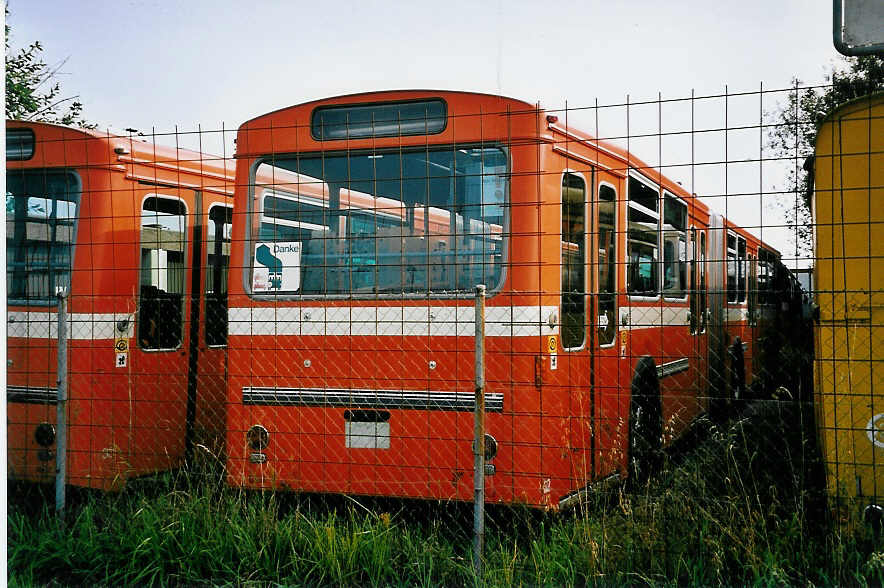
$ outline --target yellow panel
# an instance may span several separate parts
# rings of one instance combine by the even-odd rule
[[[862,503],[884,504],[884,340],[884,94],[876,94],[847,104],[834,111],[820,128],[817,138],[815,158],[815,189],[813,207],[815,226],[815,284],[820,313],[816,334],[816,411],[818,431],[827,466],[829,491],[836,498],[857,498]]]

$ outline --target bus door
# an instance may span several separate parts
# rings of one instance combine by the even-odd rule
[[[553,342],[551,336],[548,350],[551,370],[558,370],[554,380],[561,382],[567,397],[563,400],[568,408],[571,445],[576,454],[572,455],[573,473],[578,479],[587,479],[591,474],[589,414],[591,403],[589,348],[591,344],[587,326],[588,308],[587,284],[588,272],[587,240],[591,227],[588,202],[592,182],[590,174],[564,173],[561,187],[561,293],[559,342]]]
[[[196,355],[196,405],[194,441],[205,446],[217,456],[222,448],[225,420],[223,409],[226,391],[226,351],[228,324],[227,284],[230,250],[230,236],[233,212],[233,207],[219,203],[210,203],[202,216],[204,231],[205,250],[201,257],[203,269],[203,296],[198,297],[203,306],[199,310],[201,326]]]
[[[137,353],[132,356],[132,371],[135,376],[132,393],[137,435],[146,437],[135,442],[139,454],[135,457],[135,470],[169,467],[169,459],[176,460],[183,456],[186,435],[190,430],[188,419],[193,409],[188,402],[191,341],[192,335],[188,320],[192,318],[189,296],[191,289],[193,258],[200,242],[192,237],[200,228],[198,195],[192,191],[165,187],[153,187],[137,191],[141,201],[139,277],[138,281],[136,323]],[[198,313],[199,305],[193,311]]]
[[[726,409],[727,387],[727,366],[726,347],[727,343],[726,290],[726,232],[723,216],[712,213],[710,217],[709,227],[707,233],[708,246],[707,259],[707,294],[706,299],[708,303],[707,338],[707,362],[708,388],[705,396],[709,399],[711,416],[722,417]],[[725,401],[716,404],[713,400]]]
[[[702,413],[708,410],[707,389],[708,391],[708,304],[706,292],[707,286],[706,263],[707,252],[706,231],[701,228],[692,227],[690,236],[691,240],[690,249],[691,255],[689,321],[693,354],[691,361],[695,371],[693,381],[696,388],[696,396],[700,403],[699,409]]]
[[[595,256],[592,277],[594,299],[592,317],[593,341],[591,375],[592,403],[589,418],[592,427],[591,452],[594,462],[594,472],[596,476],[610,473],[616,465],[610,460],[615,459],[613,451],[598,451],[603,447],[612,447],[617,438],[616,415],[620,414],[618,410],[621,384],[628,386],[628,382],[621,382],[620,353],[618,338],[618,311],[617,307],[618,245],[621,236],[618,230],[618,195],[621,191],[620,180],[613,176],[602,176],[598,185],[594,219],[596,225],[592,235],[592,250]],[[609,462],[598,462],[597,455]],[[622,360],[628,364],[628,359]]]
[[[666,325],[665,319],[663,328],[665,341],[661,350],[661,362],[658,366],[661,392],[662,416],[669,435],[679,436],[698,415],[698,408],[695,374],[691,367],[696,366],[690,303],[691,291],[689,280],[688,251],[690,234],[688,223],[688,205],[680,198],[664,189],[661,235],[662,255],[662,286],[663,306],[679,317],[672,325]]]

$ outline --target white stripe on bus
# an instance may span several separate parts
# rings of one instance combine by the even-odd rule
[[[275,307],[229,308],[228,313],[228,331],[231,336],[271,335],[373,336],[475,336],[475,309],[471,306],[395,306],[313,307],[281,306]],[[558,316],[558,306],[516,306],[512,307],[487,307],[485,314],[485,336],[498,337],[532,337],[558,334],[558,325],[550,327],[550,315]]]
[[[112,339],[118,335],[116,328],[119,321],[127,321],[124,333],[118,333],[130,338],[134,336],[134,325],[131,314],[125,313],[70,313],[68,323],[68,338],[74,340],[89,340]],[[57,339],[58,321],[57,312],[43,311],[7,311],[7,338]]]

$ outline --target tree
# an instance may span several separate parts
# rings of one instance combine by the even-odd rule
[[[769,132],[769,146],[774,157],[792,162],[788,178],[788,190],[796,195],[791,202],[781,204],[789,226],[795,236],[799,254],[811,254],[812,226],[810,210],[810,202],[812,187],[812,175],[802,167],[807,157],[812,155],[818,127],[832,110],[845,102],[876,91],[884,91],[884,58],[875,55],[844,59],[840,67],[836,65],[825,78],[826,84],[822,86],[801,88],[801,80],[792,79],[794,90],[789,92],[787,101],[773,115],[773,123]]]
[[[6,119],[31,120],[91,128],[95,127],[82,118],[83,104],[77,100],[78,96],[63,97],[61,86],[56,77],[66,60],[53,67],[46,64],[41,57],[43,48],[39,41],[34,42],[14,55],[10,55],[10,46],[9,42],[10,28],[8,24],[5,26],[6,70]],[[8,23],[9,11],[7,7],[6,14]]]

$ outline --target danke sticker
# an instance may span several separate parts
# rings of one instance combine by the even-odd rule
[[[300,287],[300,268],[301,242],[259,242],[255,248],[253,279],[252,288],[254,292],[297,292]]]

